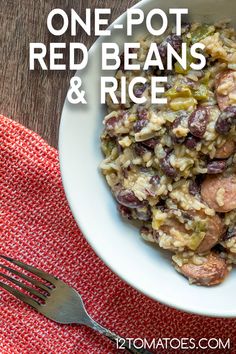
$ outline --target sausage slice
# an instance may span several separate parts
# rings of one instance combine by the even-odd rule
[[[226,159],[232,155],[234,153],[235,149],[235,142],[231,140],[232,141],[228,140],[224,145],[216,150],[215,158],[220,159]]]
[[[222,111],[227,107],[233,104],[232,100],[232,96],[236,95],[236,72],[232,70],[227,70],[217,75],[215,83],[216,92],[216,96],[219,107]]]
[[[211,217],[207,216],[203,213],[197,212],[189,213],[192,216],[202,216],[203,220],[207,218],[207,227],[206,234],[204,238],[198,247],[196,251],[199,253],[205,253],[211,250],[219,241],[224,232],[224,226],[222,221],[218,215]],[[163,225],[160,229],[169,235],[175,238],[176,236],[176,231],[184,234],[188,234],[190,239],[191,237],[192,231],[186,229],[184,224],[180,223],[178,220],[172,219],[168,221],[168,225]]]
[[[214,215],[216,216],[210,217],[208,218],[207,225],[207,229],[206,234],[203,240],[197,250],[197,252],[202,253],[204,253],[210,251],[212,247],[214,247],[219,241],[224,232],[224,225],[222,221],[218,215]]]
[[[203,181],[201,188],[201,195],[203,200],[207,203],[209,207],[220,213],[223,213],[231,211],[236,208],[236,176],[234,173],[233,175],[225,176],[221,175],[209,176]]]
[[[229,271],[228,272],[226,261],[216,254],[212,253],[207,256],[206,260],[203,264],[199,265],[192,263],[188,263],[181,266],[181,267],[177,266],[176,269],[193,283],[198,284],[196,285],[211,286],[216,285],[221,283],[227,275]]]

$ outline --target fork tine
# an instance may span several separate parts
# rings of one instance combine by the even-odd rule
[[[1,287],[10,293],[18,299],[31,306],[37,310],[39,311],[40,304],[35,300],[15,289],[8,285],[3,283],[0,280],[0,287]]]
[[[59,279],[39,269],[26,264],[20,261],[15,260],[9,257],[2,255],[0,255],[0,257],[22,268],[23,269],[28,271],[51,283],[52,284],[54,284],[54,281]]]
[[[38,297],[43,300],[47,299],[46,298],[46,296],[45,296],[36,290],[30,287],[7,275],[0,272],[0,276],[10,281],[16,285],[29,292],[29,293],[34,295]]]
[[[0,268],[2,268],[16,275],[33,284],[42,290],[43,290],[49,293],[51,292],[51,289],[44,284],[39,281],[20,272],[7,266],[0,264]]]

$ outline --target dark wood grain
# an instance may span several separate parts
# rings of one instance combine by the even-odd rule
[[[68,43],[74,41],[83,43],[89,48],[96,38],[86,36],[83,31],[79,31],[78,35],[74,38],[71,37],[69,31],[60,38],[53,37],[47,30],[46,21],[48,13],[54,8],[61,8],[69,14],[71,8],[75,9],[79,14],[83,14],[86,8],[110,7],[112,11],[111,21],[115,19],[129,7],[137,3],[137,0],[0,0],[0,22],[1,20],[0,43],[1,48],[0,57],[0,113],[11,117],[39,134],[53,146],[57,147],[58,137],[58,133],[61,111],[69,84],[70,78],[74,73],[70,71],[43,71],[41,68],[34,71],[29,71],[29,42],[44,42],[47,46],[51,42],[64,42]],[[68,63],[68,52],[65,51],[65,62]]]

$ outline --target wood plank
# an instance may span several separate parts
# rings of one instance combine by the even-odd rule
[[[1,22],[0,43],[1,47],[0,58],[0,113],[4,114],[23,124],[40,135],[47,140],[49,144],[56,147],[58,140],[58,133],[61,111],[69,84],[70,78],[75,73],[68,70],[63,72],[51,71],[43,71],[38,69],[34,71],[29,71],[29,42],[42,42],[47,45],[51,42],[59,41],[68,43],[74,41],[83,43],[89,48],[96,38],[86,36],[81,30],[74,39],[68,33],[57,39],[48,32],[46,24],[47,15],[55,7],[64,9],[69,15],[71,7],[80,14],[84,14],[86,8],[110,7],[112,10],[111,22],[129,7],[137,3],[137,0],[117,0],[113,1],[109,0],[52,0],[54,1],[42,0],[33,1],[25,0],[9,0],[7,1],[1,1],[0,14]],[[68,63],[68,51],[66,51],[66,58],[65,62]]]

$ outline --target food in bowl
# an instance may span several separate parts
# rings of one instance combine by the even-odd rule
[[[141,40],[141,47],[138,51],[138,62],[142,66],[151,42],[158,42],[158,49],[163,61],[166,59],[167,43],[171,44],[176,51],[181,51],[181,43],[186,42],[189,46],[199,41],[205,45],[204,53],[207,63],[203,70],[194,71],[189,67],[185,70],[176,62],[172,71],[160,71],[157,67],[144,71],[133,72],[124,70],[122,57],[120,69],[116,73],[116,80],[126,75],[127,83],[135,76],[144,76],[147,80],[148,84],[135,87],[135,95],[139,97],[146,96],[147,102],[143,105],[138,105],[130,100],[125,104],[115,104],[107,97],[108,114],[104,120],[105,128],[101,137],[101,143],[105,158],[101,165],[102,172],[115,197],[122,217],[136,222],[145,241],[155,243],[161,248],[172,253],[173,264],[177,271],[189,279],[190,283],[207,286],[220,284],[226,277],[236,262],[236,148],[236,41],[235,32],[228,23],[211,25],[194,23],[183,25],[181,37],[170,32],[165,38],[146,37]],[[168,77],[165,94],[167,101],[167,105],[152,105],[150,99],[150,80],[155,75]],[[192,62],[190,53],[187,61]]]

